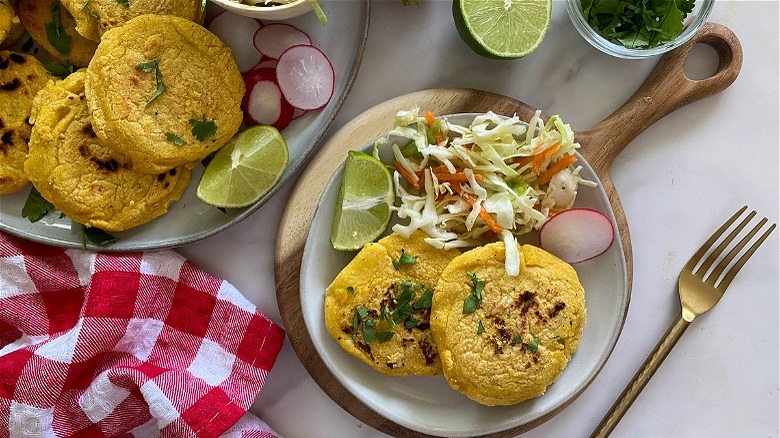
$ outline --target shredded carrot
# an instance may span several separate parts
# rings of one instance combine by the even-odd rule
[[[537,175],[540,174],[542,165],[545,158],[543,154],[540,153],[538,154],[533,155],[532,168],[532,172]]]
[[[484,207],[481,207],[479,214],[485,223],[485,224],[489,226],[491,230],[497,234],[502,232],[503,228],[493,219]],[[472,206],[477,202],[471,195],[463,192],[459,192],[460,196],[465,200]]]
[[[541,152],[545,157],[550,157],[558,151],[562,145],[561,141],[558,141],[548,148],[547,148]]]
[[[439,144],[443,142],[444,140],[444,138],[440,131],[435,137],[435,140],[436,144]]]
[[[412,175],[399,161],[394,159],[393,163],[395,168],[404,179],[415,188],[419,188],[419,183]]]
[[[560,159],[552,166],[542,173],[539,177],[539,184],[545,184],[551,180],[553,176],[577,160],[573,155],[565,155]]]
[[[425,118],[429,126],[432,126],[435,122],[435,116],[430,112],[426,112],[424,115]]]
[[[533,160],[533,156],[524,156],[520,157],[517,157],[513,160],[517,163],[519,163],[521,167],[526,165],[532,162]]]
[[[438,165],[440,166],[432,167],[431,166],[431,171],[435,173],[438,173],[449,172],[449,169],[444,165]]]

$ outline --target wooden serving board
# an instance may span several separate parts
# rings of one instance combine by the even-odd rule
[[[307,235],[301,232],[310,228],[319,200],[330,177],[344,161],[348,150],[366,145],[391,130],[397,110],[417,106],[435,114],[469,113],[490,111],[505,115],[517,114],[522,120],[529,120],[536,109],[507,96],[471,89],[431,89],[400,96],[372,107],[339,129],[321,148],[299,178],[282,217],[277,237],[275,260],[275,276],[278,303],[282,319],[293,348],[312,378],[334,401],[359,420],[387,434],[398,437],[416,437],[424,435],[387,420],[366,406],[341,385],[323,363],[312,342],[302,316],[299,288],[301,263]],[[632,254],[628,223],[609,172],[616,155],[638,135],[655,122],[676,109],[725,89],[736,79],[742,65],[742,48],[736,37],[727,27],[707,22],[690,41],[663,56],[646,81],[627,102],[604,120],[588,130],[575,133],[575,138],[581,145],[579,151],[598,175],[612,206],[624,252],[627,269],[628,291],[630,296],[632,280]],[[711,78],[693,81],[684,76],[683,67],[692,46],[697,43],[704,43],[713,47],[719,56],[719,67]],[[513,429],[490,435],[494,437],[510,437],[537,426],[562,410],[565,405],[551,414]]]

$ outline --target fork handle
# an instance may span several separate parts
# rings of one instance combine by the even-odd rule
[[[623,416],[627,411],[675,345],[690,324],[680,314],[634,376],[592,434],[590,438],[604,438],[609,436]]]

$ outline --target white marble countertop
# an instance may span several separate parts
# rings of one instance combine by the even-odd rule
[[[716,227],[744,203],[778,222],[778,171],[779,115],[778,24],[780,3],[773,1],[717,1],[709,20],[729,26],[740,39],[744,52],[744,65],[737,81],[723,92],[682,108],[656,123],[630,144],[616,159],[612,173],[631,231],[634,255],[633,293],[624,329],[608,362],[587,390],[565,410],[523,437],[583,437],[589,435],[679,312],[676,277],[686,260]],[[657,60],[623,60],[604,55],[585,42],[570,23],[562,0],[554,0],[553,23],[542,46],[527,58],[511,61],[488,60],[475,55],[457,36],[448,0],[420,0],[420,7],[402,5],[399,0],[373,0],[368,41],[358,77],[330,132],[377,103],[411,91],[440,87],[478,88],[508,95],[542,109],[546,114],[561,114],[576,130],[588,129],[620,106],[644,80]],[[740,273],[716,308],[695,321],[612,434],[617,437],[778,437],[778,288],[778,231],[774,233]],[[230,281],[271,318],[281,325],[274,288],[273,259],[277,227],[294,179],[253,216],[213,238],[181,248],[180,252],[211,272]],[[285,437],[385,437],[345,412],[316,385],[287,341],[252,411]],[[702,45],[689,62],[691,76],[714,70],[714,51]]]

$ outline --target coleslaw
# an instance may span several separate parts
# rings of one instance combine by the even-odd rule
[[[393,130],[374,143],[374,156],[379,157],[379,148],[388,146],[392,149],[397,217],[406,223],[394,224],[393,231],[407,238],[417,229],[427,233],[426,243],[441,249],[472,247],[500,237],[506,248],[506,270],[509,275],[518,276],[520,263],[516,237],[540,228],[551,215],[573,206],[579,185],[594,187],[596,183],[580,177],[581,166],[576,165],[575,151],[580,145],[574,141],[573,130],[556,114],[545,122],[538,110],[526,124],[516,116],[506,117],[490,112],[476,116],[468,127],[452,123],[445,117],[434,117],[430,112],[420,116],[420,108],[397,111]],[[390,137],[401,139],[390,144]]]

